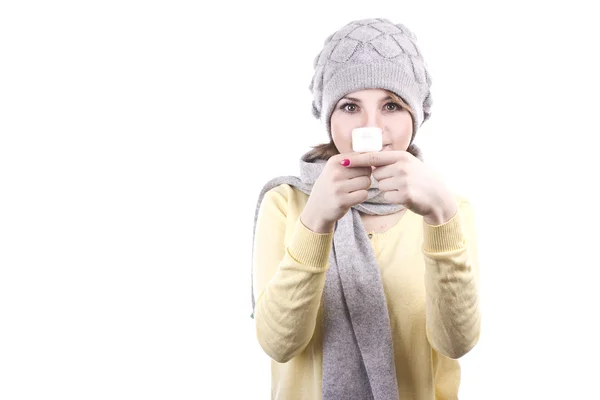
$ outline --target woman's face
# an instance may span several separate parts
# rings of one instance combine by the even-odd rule
[[[410,144],[413,126],[411,113],[399,104],[393,101],[389,92],[381,89],[366,89],[350,93],[345,96],[337,103],[331,116],[331,132],[334,143],[340,153],[347,153],[352,152],[352,130],[361,127],[379,127],[383,134],[383,151],[392,150],[406,150]]]

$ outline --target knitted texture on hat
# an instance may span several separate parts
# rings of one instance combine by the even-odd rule
[[[432,101],[430,92],[431,80],[421,53],[417,46],[415,34],[402,24],[393,24],[389,19],[366,19],[350,22],[325,40],[324,47],[314,60],[315,72],[309,88],[313,95],[313,115],[323,121],[329,133],[330,125],[330,118],[336,103],[345,95],[358,90],[374,88],[389,90],[402,98],[413,109],[413,137],[420,126],[429,118]]]

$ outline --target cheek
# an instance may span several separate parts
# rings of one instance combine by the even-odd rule
[[[331,122],[331,132],[333,140],[336,146],[341,153],[350,152],[352,151],[351,135],[352,127],[347,123],[349,122],[343,120],[343,118],[338,118],[332,117]]]
[[[392,139],[394,143],[394,148],[397,150],[406,150],[410,143],[412,135],[413,128],[412,121],[410,114],[406,115],[403,115],[398,118],[393,125],[394,127],[391,131],[392,135]]]
[[[341,153],[351,152],[352,143],[351,142],[351,135],[345,131],[336,130],[332,125],[332,137],[335,144],[338,149]]]

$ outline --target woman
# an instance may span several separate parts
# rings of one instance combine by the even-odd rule
[[[253,257],[253,301],[257,338],[262,348],[272,359],[272,399],[420,399],[457,399],[461,370],[457,360],[473,348],[479,337],[478,266],[473,217],[469,202],[453,194],[423,163],[413,141],[420,125],[429,118],[431,81],[414,36],[405,26],[383,19],[354,20],[329,37],[314,63],[315,73],[310,88],[314,97],[312,113],[324,123],[331,142],[314,148],[300,159],[300,176],[273,178],[260,193],[255,221]],[[353,153],[351,130],[361,127],[379,127],[383,132],[383,148],[381,152]]]

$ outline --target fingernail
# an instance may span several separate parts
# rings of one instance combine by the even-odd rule
[[[346,166],[348,166],[350,164],[350,160],[348,159],[344,159],[341,161],[341,165]]]

